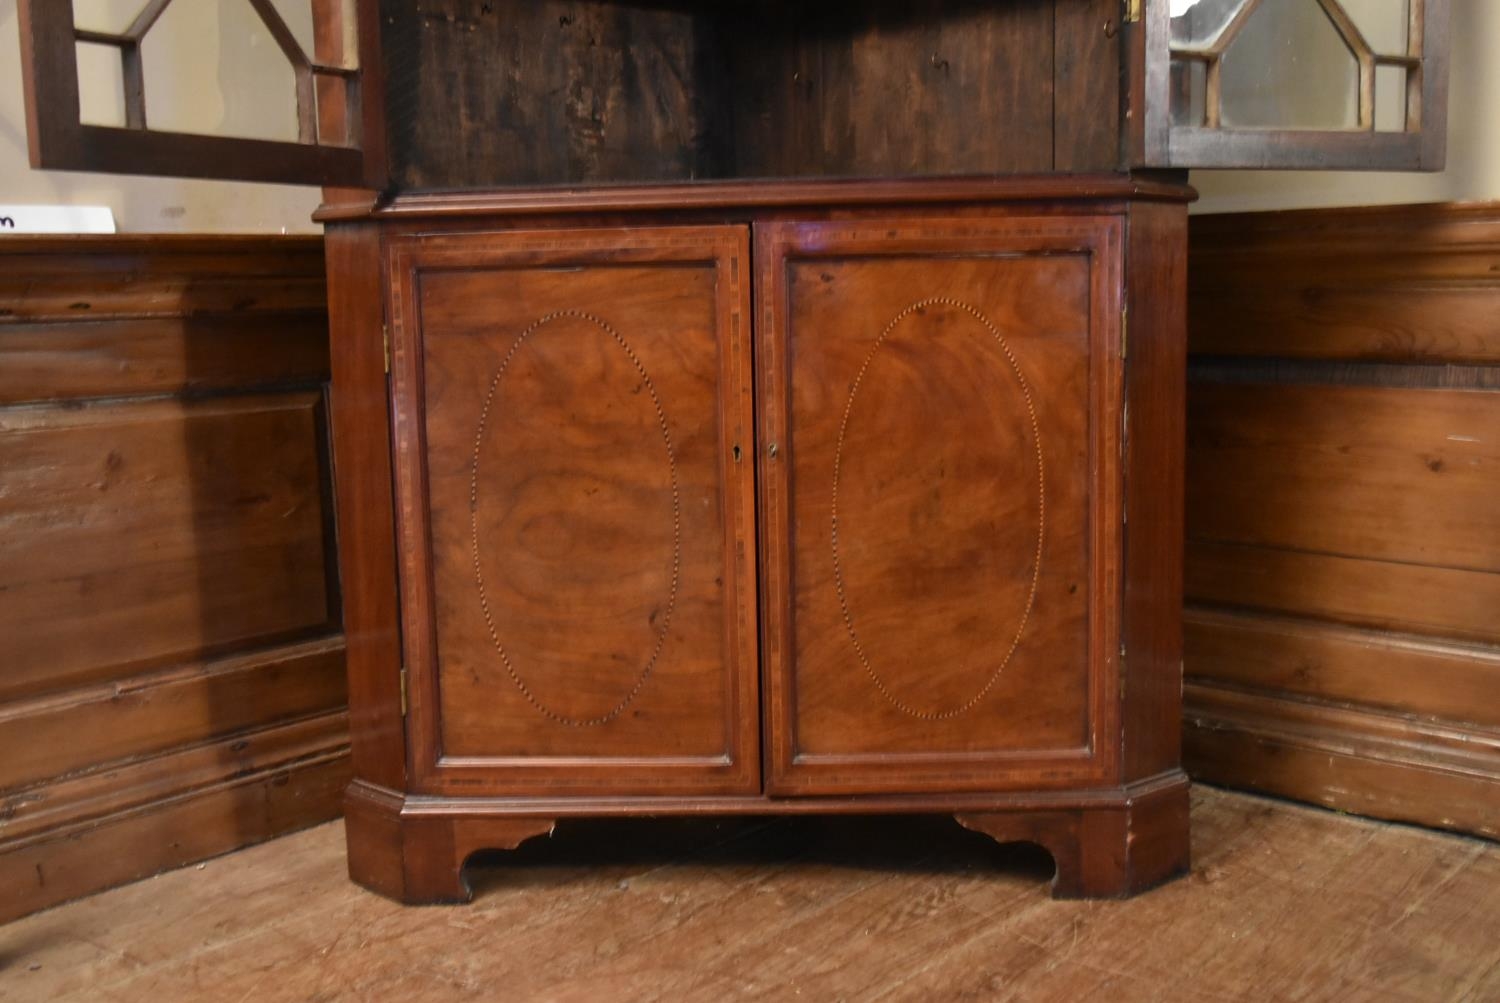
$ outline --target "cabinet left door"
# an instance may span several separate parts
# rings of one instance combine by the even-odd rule
[[[430,794],[553,795],[749,794],[760,791],[753,510],[752,413],[747,228],[714,226],[390,236],[388,243],[394,431],[404,650],[409,679],[408,748],[416,790]]]

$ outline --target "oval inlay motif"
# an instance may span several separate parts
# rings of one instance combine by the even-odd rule
[[[542,316],[519,334],[493,376],[478,422],[470,468],[471,549],[479,604],[491,642],[510,680],[535,710],[556,723],[577,728],[601,726],[618,718],[642,691],[662,653],[677,600],[681,563],[681,509],[676,457],[665,412],[657,390],[635,352],[618,332],[599,317],[569,309]],[[593,394],[576,383],[589,375],[558,364],[538,371],[543,379],[560,383],[548,401],[570,401],[579,411],[599,405],[579,423],[593,423],[594,439],[565,419],[550,425],[557,440],[541,456],[529,457],[505,501],[511,504],[488,522],[505,527],[507,573],[525,556],[530,574],[505,574],[503,596],[514,606],[539,612],[550,627],[556,619],[557,637],[576,646],[591,624],[637,623],[627,601],[635,595],[619,581],[620,570],[604,560],[611,557],[637,572],[636,555],[665,542],[666,527],[644,527],[619,521],[664,486],[671,498],[660,514],[670,522],[670,580],[661,599],[651,605],[649,650],[640,653],[639,671],[619,685],[618,697],[598,713],[565,713],[544,701],[508,649],[498,625],[494,590],[486,578],[481,511],[486,511],[484,465],[487,441],[494,435],[504,385],[522,352],[549,327],[571,320],[601,333],[597,359],[604,384]],[[648,423],[659,430],[666,478],[652,474],[642,466],[641,430]],[[589,608],[580,616],[553,587],[565,581],[580,586]],[[616,366],[612,388],[605,352],[629,361]],[[621,370],[637,383],[629,389],[617,384]],[[600,401],[613,391],[621,409]],[[569,465],[569,452],[593,450]],[[609,652],[611,663],[626,661],[625,653]],[[576,503],[604,494],[605,502]],[[633,404],[636,415],[615,415]],[[578,554],[580,539],[593,546]]]
[[[1010,346],[995,325],[977,308],[953,298],[934,297],[912,304],[892,319],[867,352],[851,387],[840,424],[833,463],[831,515],[832,573],[844,624],[858,661],[881,696],[902,713],[925,720],[953,719],[970,711],[990,692],[1019,647],[1036,602],[1045,534],[1045,483],[1041,435],[1031,390]],[[940,640],[943,651],[926,651],[915,638]],[[898,436],[902,449],[885,448]]]

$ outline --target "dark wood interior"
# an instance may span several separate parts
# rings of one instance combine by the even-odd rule
[[[595,0],[439,0],[418,4],[386,0],[383,19],[393,188],[414,189],[772,177],[974,175],[1113,169],[1119,165],[1120,48],[1109,27],[1118,15],[1113,2],[997,3],[974,0],[885,0],[812,4],[765,0],[721,4]]]

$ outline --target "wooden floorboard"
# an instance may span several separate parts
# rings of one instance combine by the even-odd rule
[[[0,927],[0,1001],[73,1001],[77,1003],[386,1000],[616,1003],[620,1001],[1091,1001],[1500,1001],[1500,844],[1347,817],[1202,787],[1194,793],[1194,875],[1126,903],[1052,902],[1044,890],[1051,862],[1030,847],[1000,848],[944,819],[819,819],[578,823],[472,869],[478,897],[470,907],[405,909],[353,887],[344,877],[342,829],[331,824]]]

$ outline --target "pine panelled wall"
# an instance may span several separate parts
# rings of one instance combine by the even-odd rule
[[[325,404],[329,365],[323,251],[321,238],[13,238],[0,242],[0,637],[6,638],[0,688],[0,921],[335,816],[348,769],[346,696]]]
[[[1197,778],[1281,794],[1359,813],[1500,837],[1500,204],[1305,211],[1196,218],[1191,243],[1186,673],[1188,767]]]

